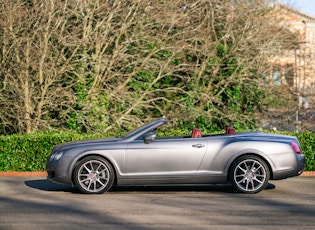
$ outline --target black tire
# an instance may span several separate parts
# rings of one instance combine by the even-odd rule
[[[99,194],[103,193],[107,191],[112,187],[115,177],[113,169],[110,163],[106,160],[100,157],[96,156],[91,156],[85,158],[76,165],[73,176],[74,176],[74,183],[77,188],[83,193],[90,194]]]
[[[251,155],[247,155],[239,158],[232,164],[229,173],[229,180],[232,184],[235,190],[242,193],[252,194],[257,193],[265,189],[268,184],[269,179],[270,175],[269,169],[265,162],[260,158],[256,156]]]

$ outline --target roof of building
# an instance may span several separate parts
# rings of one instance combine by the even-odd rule
[[[276,8],[283,10],[289,13],[289,14],[297,16],[295,20],[302,20],[309,23],[315,23],[315,17],[309,15],[300,11],[289,6],[284,4],[278,3],[276,6]]]

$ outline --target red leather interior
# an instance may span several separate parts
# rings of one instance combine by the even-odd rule
[[[193,128],[191,137],[194,138],[198,138],[202,137],[202,133],[200,129],[196,128]]]
[[[226,130],[226,134],[236,134],[236,130],[232,127],[227,127]]]

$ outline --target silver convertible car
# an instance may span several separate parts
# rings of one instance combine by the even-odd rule
[[[55,146],[48,160],[47,169],[49,181],[75,185],[81,192],[91,194],[102,193],[108,190],[114,185],[163,185],[186,184],[219,184],[230,183],[236,191],[244,193],[257,193],[265,189],[269,180],[277,180],[300,175],[303,171],[305,166],[305,158],[301,151],[300,143],[296,137],[255,132],[236,133],[234,128],[230,127],[226,129],[226,133],[214,135],[203,135],[199,129],[193,128],[191,136],[169,137],[161,137],[157,136],[159,127],[167,123],[167,119],[161,118],[142,127],[121,138],[90,140],[67,143]]]

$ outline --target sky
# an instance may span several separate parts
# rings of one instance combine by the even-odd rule
[[[280,0],[280,2],[289,5],[291,7],[296,9],[302,12],[307,14],[308,15],[315,17],[315,0]]]

